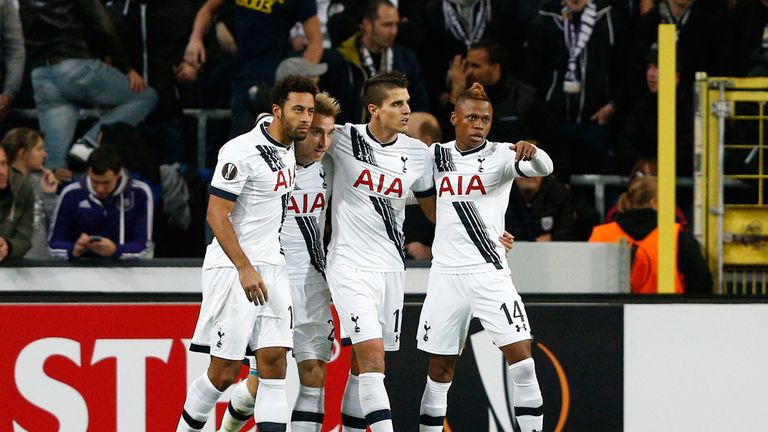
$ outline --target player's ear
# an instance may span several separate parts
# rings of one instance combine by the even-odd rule
[[[450,121],[453,126],[456,126],[457,122],[457,117],[455,112],[456,111],[452,112],[450,117]]]
[[[275,119],[279,119],[281,116],[281,108],[279,105],[275,104],[273,104],[272,107],[272,113]]]
[[[368,106],[367,108],[370,115],[372,119],[375,118],[378,112],[378,106],[377,106],[374,104],[368,104]]]

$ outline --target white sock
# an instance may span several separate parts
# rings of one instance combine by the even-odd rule
[[[359,377],[350,373],[348,379],[343,396],[341,405],[342,425],[342,432],[364,432],[367,427],[367,423],[360,403],[359,392]]]
[[[286,379],[264,379],[260,379],[259,386],[255,400],[254,415],[259,432],[285,432],[290,416],[290,408],[287,402],[286,387]]]
[[[227,410],[225,411],[219,432],[238,432],[253,414],[254,409],[255,399],[250,393],[247,386],[247,378],[239,382],[232,393]]]
[[[447,394],[452,382],[442,383],[434,381],[428,376],[420,407],[420,419],[419,432],[442,432],[447,408]]]
[[[536,375],[534,359],[528,358],[508,366],[508,370],[513,380],[514,386],[514,394],[513,401],[516,420],[522,432],[540,432],[543,428],[543,401],[538,381]]]
[[[216,403],[222,394],[211,382],[207,376],[206,372],[193,382],[189,387],[183,409],[182,415],[177,426],[177,432],[189,432],[200,431],[204,426]]]
[[[294,432],[321,432],[324,416],[324,408],[325,396],[323,388],[317,388],[300,385],[297,397],[291,417],[291,430]]]
[[[372,432],[393,432],[393,426],[389,400],[384,381],[385,375],[382,373],[364,373],[359,375],[360,384],[359,385],[360,403],[367,422]]]

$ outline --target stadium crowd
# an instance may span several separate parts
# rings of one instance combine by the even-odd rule
[[[652,175],[656,155],[657,25],[666,22],[677,26],[677,174],[690,177],[693,164],[692,87],[697,70],[713,75],[763,76],[768,70],[768,1],[762,0],[197,0],[0,0],[1,70],[0,131],[4,136],[0,167],[0,261],[13,258],[78,257],[110,258],[202,256],[205,246],[203,217],[215,154],[228,139],[252,129],[257,114],[270,111],[269,92],[276,81],[291,74],[309,77],[342,104],[337,123],[367,121],[361,94],[364,82],[375,73],[397,70],[408,76],[411,114],[409,134],[429,144],[454,140],[449,119],[458,95],[475,81],[485,86],[494,107],[491,141],[531,140],[551,154],[556,172],[543,179],[514,182],[505,227],[520,241],[586,241],[601,218],[589,197],[570,185],[571,174]],[[406,250],[413,259],[429,259],[434,226],[415,207],[405,222]],[[208,120],[206,166],[195,166],[195,120],[183,114],[186,108],[229,109],[232,120]],[[680,196],[678,218],[685,231],[690,197]],[[101,212],[79,205],[70,195],[84,193]],[[95,152],[106,146],[114,151]],[[83,115],[93,109],[98,116]]]

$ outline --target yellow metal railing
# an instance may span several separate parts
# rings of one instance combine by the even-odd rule
[[[694,176],[695,189],[694,206],[694,232],[702,244],[714,276],[718,293],[753,295],[766,295],[766,279],[768,275],[768,204],[765,193],[768,182],[767,137],[768,113],[765,106],[768,101],[768,78],[731,78],[709,77],[700,73],[697,77],[696,93],[697,99],[696,116]],[[723,186],[724,182],[737,183],[740,187],[726,191]]]

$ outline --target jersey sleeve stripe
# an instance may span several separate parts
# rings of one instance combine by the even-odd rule
[[[226,200],[234,202],[237,200],[238,196],[239,195],[211,186],[210,187],[210,194]]]
[[[520,162],[522,161],[516,161],[514,166],[516,171],[520,177],[529,178],[529,176],[524,173],[521,169],[520,166]]]

